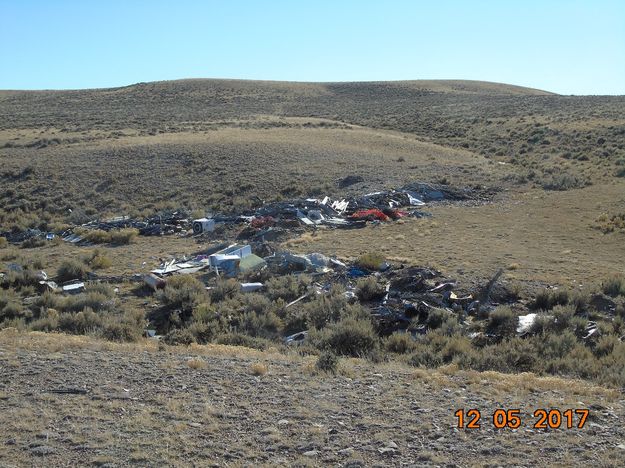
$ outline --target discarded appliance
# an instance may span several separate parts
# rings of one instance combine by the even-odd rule
[[[245,258],[247,256],[252,254],[251,246],[247,245],[232,244],[224,249],[214,253],[209,256],[209,265],[212,267],[220,267],[224,262],[228,262],[233,260]]]
[[[85,283],[79,280],[73,280],[69,282],[68,282],[63,285],[61,289],[62,289],[63,293],[72,294],[77,294],[84,291],[85,289]]]
[[[192,228],[194,234],[201,234],[207,232],[213,232],[215,228],[215,220],[211,218],[212,219],[206,218],[201,218],[193,220]]]
[[[251,283],[241,283],[241,291],[244,292],[253,292],[261,289],[264,287],[263,283],[257,282],[253,282]]]

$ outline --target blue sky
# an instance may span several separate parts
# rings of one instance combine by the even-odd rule
[[[0,0],[0,89],[65,89],[121,86],[138,82],[185,78],[233,78],[302,81],[355,81],[423,79],[469,79],[511,83],[567,94],[625,94],[625,0],[521,0],[353,1],[349,0],[265,1],[222,0],[188,1]]]

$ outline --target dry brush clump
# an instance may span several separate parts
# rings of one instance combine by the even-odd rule
[[[57,270],[56,274],[56,278],[58,282],[64,282],[73,280],[78,279],[85,279],[87,276],[88,270],[85,264],[74,260],[64,260],[61,264]]]

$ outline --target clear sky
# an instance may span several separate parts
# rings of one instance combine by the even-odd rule
[[[538,88],[564,94],[625,94],[625,0],[433,0],[429,1],[409,0],[289,0],[151,1],[83,0],[0,0],[0,89],[57,89],[123,86],[137,82],[186,78],[232,78],[301,81],[352,81],[430,79],[465,79],[495,81]]]

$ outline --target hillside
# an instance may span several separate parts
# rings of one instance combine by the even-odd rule
[[[184,190],[160,194],[172,202],[187,203],[190,192],[184,179],[193,171],[195,186],[214,195],[224,189],[203,172],[229,171],[233,163],[263,159],[268,152],[280,160],[294,158],[306,178],[315,171],[316,154],[325,151],[315,145],[319,134],[322,142],[343,140],[344,131],[357,127],[399,134],[406,140],[419,140],[412,149],[397,150],[394,138],[378,146],[376,154],[384,161],[402,158],[408,152],[422,157],[418,142],[431,142],[443,147],[472,151],[469,161],[476,157],[511,163],[506,180],[513,183],[548,183],[555,171],[569,175],[569,185],[582,186],[589,181],[607,182],[620,170],[625,159],[624,97],[564,97],[530,89],[490,83],[454,81],[343,83],[296,83],[220,80],[184,80],[167,82],[143,83],[122,88],[74,91],[47,91],[3,92],[0,98],[0,148],[3,166],[2,183],[9,189],[20,183],[16,175],[28,167],[32,177],[49,181],[69,194],[63,198],[75,205],[72,183],[54,181],[64,173],[58,169],[76,164],[94,171],[79,172],[72,182],[84,187],[94,187],[87,177],[99,177],[100,166],[106,159],[110,179],[120,183],[114,173],[143,175],[147,157],[158,163],[164,152],[168,155],[166,182]],[[351,142],[331,148],[350,171],[372,147],[358,143],[358,135]],[[12,191],[2,194],[2,205],[27,211],[37,210],[37,197],[55,198],[46,188],[38,188],[26,203],[9,195]],[[275,191],[287,190],[293,175],[281,172],[282,166],[270,166],[279,183],[268,185]],[[105,183],[97,192],[107,196],[106,206],[119,211],[122,192],[109,191]],[[321,179],[340,177],[335,168],[328,174],[316,174],[317,180],[299,186],[306,190],[315,189]],[[262,186],[243,194],[266,196]],[[145,189],[150,200],[155,198],[148,179]],[[150,208],[141,200],[136,201],[133,208]],[[289,141],[292,136],[305,150],[295,148]],[[174,170],[185,161],[187,171]],[[422,178],[439,177],[436,170]],[[246,129],[243,135],[226,129]],[[86,206],[101,211],[103,206]],[[383,133],[378,138],[387,139],[390,135]],[[300,155],[309,161],[299,161]]]
[[[0,465],[142,465],[247,464],[312,466],[557,464],[616,465],[623,450],[623,388],[625,384],[625,96],[566,96],[504,84],[454,80],[351,83],[306,83],[196,79],[137,84],[120,88],[64,91],[0,91],[0,375]],[[537,410],[590,409],[586,427],[493,428],[491,415],[498,409],[520,409],[526,424]],[[482,430],[455,429],[455,410],[478,407],[486,416]],[[207,216],[217,223],[210,232],[195,233],[192,220]]]

